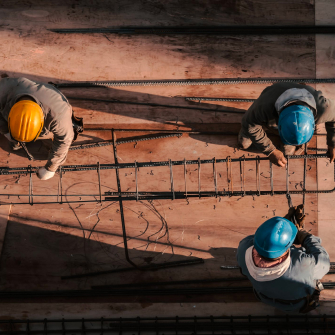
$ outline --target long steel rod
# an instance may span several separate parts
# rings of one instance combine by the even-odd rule
[[[60,88],[74,87],[78,88],[83,87],[112,87],[135,86],[178,86],[219,85],[253,84],[269,84],[281,82],[302,83],[318,84],[323,83],[335,83],[335,78],[325,78],[321,79],[307,78],[221,78],[217,79],[203,79],[159,80],[116,81],[93,81],[79,82],[57,83],[52,83],[55,87]]]
[[[200,102],[203,101],[215,101],[232,102],[254,102],[256,99],[235,98],[219,98],[201,97],[185,97],[185,100],[188,101]]]
[[[192,295],[199,296],[197,295],[218,294],[251,292],[252,294],[253,290],[252,286],[236,287],[229,286],[225,287],[220,286],[220,287],[197,288],[165,289],[123,289],[113,290],[115,289],[107,290],[68,290],[46,291],[0,291],[0,299],[20,297],[21,298],[56,297],[63,297],[67,298],[76,297],[96,297],[100,296],[104,297],[113,296],[161,296],[180,295],[178,296]],[[335,283],[331,282],[324,286],[325,290],[331,290],[335,287]]]
[[[31,173],[29,167],[18,167],[14,168],[6,167],[0,167],[0,175],[27,174]],[[86,165],[68,165],[62,166],[63,173],[77,171],[83,171],[96,170],[96,164],[90,164]],[[101,164],[100,167],[101,170],[115,169],[135,168],[135,163],[118,163],[116,164]],[[217,163],[228,162],[238,162],[242,160],[245,161],[268,160],[268,157],[252,158],[246,158],[242,157],[238,158],[229,158],[217,159],[216,160]],[[169,166],[170,161],[160,161],[158,162],[137,162],[137,168],[146,167]],[[297,159],[310,158],[308,159],[328,158],[328,154],[310,154],[306,155],[297,155],[287,156],[287,158],[292,159]],[[199,160],[182,160],[180,161],[171,161],[171,165],[199,165]],[[200,165],[207,164],[213,164],[214,160],[212,159],[208,159],[206,160],[200,160]],[[32,167],[32,172],[37,172],[39,167]]]
[[[270,26],[242,25],[243,26],[234,25],[232,26],[155,26],[142,27],[136,26],[126,26],[106,28],[105,27],[97,28],[53,28],[48,30],[52,32],[66,34],[105,34],[138,35],[197,35],[289,35],[296,34],[300,35],[307,34],[335,34],[335,26],[329,25],[284,25],[278,26],[274,25]]]
[[[123,204],[121,196],[118,197],[119,203],[121,220],[123,236],[124,249],[127,262],[133,266],[134,268],[138,268],[138,267],[130,258],[128,250],[127,239],[127,235],[124,216]],[[112,130],[113,148],[114,158],[115,164],[118,164],[118,159],[116,145],[116,136],[114,130]],[[121,194],[121,186],[119,174],[119,170],[117,168],[116,171],[116,179],[117,183],[118,193]]]
[[[120,104],[135,105],[142,106],[159,107],[176,109],[193,110],[199,110],[203,112],[213,112],[226,113],[243,114],[246,112],[244,111],[231,111],[222,109],[214,108],[209,108],[210,104],[208,107],[199,108],[198,105],[180,106],[182,105],[168,105],[160,104],[129,101],[112,100],[106,99],[82,98],[72,97],[68,96],[66,97],[70,100],[74,100],[91,101],[105,103]],[[128,142],[123,142],[123,140],[119,140],[116,145],[122,144]],[[107,140],[105,145],[109,145]]]
[[[102,285],[92,286],[92,289],[113,289],[131,287],[141,287],[164,286],[184,285],[201,284],[208,284],[220,282],[231,282],[229,283],[240,281],[248,281],[248,277],[235,277],[233,278],[223,278],[205,279],[193,280],[171,281],[149,282],[141,282],[124,284],[108,285]]]
[[[101,163],[97,162],[97,169],[98,175],[99,191],[99,198],[101,204],[102,202],[102,196],[101,183],[100,168],[100,164]]]

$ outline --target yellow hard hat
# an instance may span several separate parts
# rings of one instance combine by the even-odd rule
[[[8,118],[8,125],[9,131],[13,139],[17,140],[19,142],[28,142],[35,141],[38,137],[43,129],[44,123],[44,115],[42,110],[40,106],[35,102],[28,100],[21,100],[13,105],[10,111]]]

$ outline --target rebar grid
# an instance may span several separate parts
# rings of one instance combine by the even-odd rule
[[[278,195],[318,193],[331,193],[335,191],[335,187],[331,189],[323,190],[310,190],[306,189],[306,163],[307,159],[319,159],[328,158],[327,154],[307,154],[299,155],[287,156],[286,175],[286,189],[279,190],[275,190],[274,181],[273,164],[268,161],[268,157],[247,157],[233,158],[229,157],[218,159],[216,158],[204,160],[192,160],[149,162],[144,162],[105,164],[79,165],[69,165],[60,167],[58,171],[59,178],[57,194],[34,194],[33,183],[33,175],[38,169],[38,167],[20,167],[14,168],[4,167],[0,167],[0,175],[29,175],[29,184],[28,193],[17,194],[4,193],[0,194],[1,197],[5,197],[9,200],[12,197],[28,197],[28,201],[16,202],[7,201],[9,202],[2,201],[2,204],[40,204],[102,202],[107,201],[132,200],[141,201],[139,200],[172,199],[170,200],[180,199],[195,198],[245,196]],[[63,190],[62,181],[64,174],[78,171],[94,171],[97,173],[98,187],[97,193],[89,194],[66,194],[66,199]],[[135,192],[121,191],[121,188],[116,191],[109,191],[102,193],[101,170],[116,170],[116,173],[121,169],[134,169],[135,173]],[[152,191],[140,190],[139,183],[139,172],[141,168],[148,167],[164,167],[168,167],[169,177],[170,191]],[[301,190],[290,190],[289,173],[290,161],[293,159],[304,159],[303,186]],[[256,185],[256,189],[251,190],[247,190],[245,185],[246,167],[245,169],[246,162],[255,162],[256,170],[255,177]],[[202,167],[205,165],[212,165],[213,190],[205,191],[201,189],[201,180],[203,176]],[[270,174],[269,181],[270,190],[261,190],[260,167],[262,161],[269,162]],[[217,178],[217,163],[226,163],[227,189],[219,189]],[[197,190],[190,190],[188,185],[189,183],[187,176],[187,166],[196,165],[198,173]],[[173,166],[184,166],[183,178],[184,190],[180,191],[176,191],[175,186],[175,178],[173,172]],[[239,181],[233,181],[233,170],[232,163],[238,163],[240,172]],[[54,197],[58,201],[36,201],[36,198],[49,198]],[[93,197],[94,200],[81,198]],[[235,185],[239,182],[240,186]]]
[[[104,318],[60,319],[50,320],[46,319],[34,320],[0,320],[0,333],[6,335],[20,335],[57,334],[61,335],[68,334],[95,334],[99,335],[110,334],[116,334],[120,335],[124,334],[141,335],[139,334],[158,335],[162,334],[169,335],[198,334],[304,334],[308,333],[319,334],[325,334],[331,332],[335,327],[335,315],[322,315],[318,316],[312,315],[254,316],[248,316],[213,316],[203,317],[199,316],[187,317],[162,317],[142,318],[138,317],[130,318]]]

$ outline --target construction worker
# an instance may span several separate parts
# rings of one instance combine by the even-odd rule
[[[238,137],[239,146],[246,151],[253,144],[259,150],[269,157],[270,162],[282,167],[286,165],[287,161],[284,155],[302,154],[304,149],[302,145],[310,141],[313,135],[315,124],[320,124],[325,123],[327,132],[327,142],[330,161],[333,162],[335,157],[335,107],[333,101],[325,98],[321,91],[317,91],[309,86],[286,82],[275,84],[266,88],[248,110],[243,117],[240,131]],[[266,134],[265,130],[274,133],[279,133],[282,143],[282,147],[278,150]]]
[[[46,165],[38,170],[37,175],[41,180],[46,180],[52,178],[59,165],[63,164],[65,160],[70,146],[74,137],[74,132],[72,122],[72,109],[68,101],[63,94],[51,85],[39,83],[23,78],[5,78],[0,81],[0,133],[4,135],[12,144],[13,150],[21,149],[20,143],[29,142],[39,139],[44,139],[53,137],[52,147]]]
[[[262,302],[287,312],[292,311],[306,313],[318,306],[320,292],[323,288],[320,279],[329,271],[330,265],[329,255],[321,245],[321,239],[304,230],[304,217],[302,213],[303,205],[292,207],[285,217],[274,217],[266,221],[257,229],[256,233],[243,239],[240,243],[237,252],[237,259],[243,275],[247,276],[253,286],[256,297]],[[290,220],[295,216],[297,224],[293,224]],[[302,245],[296,248],[292,243]]]

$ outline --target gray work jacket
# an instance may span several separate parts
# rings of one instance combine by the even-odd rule
[[[42,108],[44,115],[44,127],[41,133],[41,139],[49,133],[53,133],[53,144],[45,167],[50,171],[56,171],[59,165],[64,163],[70,146],[74,137],[74,133],[72,123],[72,109],[68,101],[63,94],[51,85],[32,81],[25,78],[5,78],[0,81],[0,133],[4,134],[8,132],[8,116],[11,108],[17,101],[21,97],[25,95],[31,96]]]
[[[330,265],[329,255],[321,245],[321,239],[313,235],[306,237],[302,246],[298,248],[292,245],[290,249],[290,254],[291,262],[289,267],[283,275],[275,280],[258,282],[250,274],[247,267],[245,259],[245,254],[247,249],[254,245],[254,235],[249,235],[240,242],[237,252],[237,260],[243,274],[248,277],[260,299],[265,303],[285,311],[297,311],[304,305],[305,301],[289,304],[280,303],[272,299],[295,300],[311,295],[314,291],[316,286],[316,281],[321,279],[329,271]]]
[[[293,88],[304,89],[311,93],[315,100],[316,105],[315,116],[315,123],[318,124],[326,123],[327,137],[327,145],[335,147],[335,106],[333,101],[324,97],[321,91],[317,91],[309,86],[286,82],[282,83],[277,83],[268,87],[262,92],[260,96],[250,107],[243,117],[241,126],[244,134],[246,134],[250,138],[257,149],[267,155],[271,154],[276,148],[263,129],[262,126],[272,127],[276,128],[278,123],[279,114],[275,107],[275,104],[278,98],[286,91]]]

